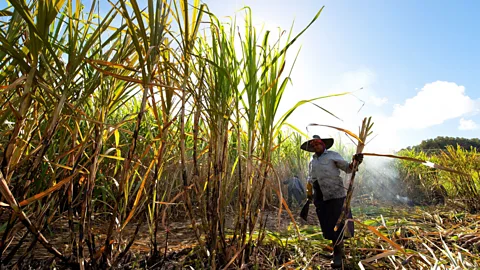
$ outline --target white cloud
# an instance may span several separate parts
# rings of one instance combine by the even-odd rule
[[[421,133],[410,132],[417,129],[425,129],[432,126],[441,124],[448,120],[478,114],[480,106],[480,100],[474,100],[465,94],[465,87],[452,82],[447,82],[437,81],[425,85],[420,89],[415,92],[413,97],[407,99],[401,104],[394,105],[392,115],[386,114],[384,110],[373,110],[361,112],[353,121],[344,124],[349,127],[356,126],[360,123],[360,115],[364,116],[371,115],[374,122],[374,134],[372,137],[376,135],[368,146],[368,151],[383,153],[387,153],[404,147],[411,144],[414,138],[419,139],[415,135]],[[370,101],[370,108],[383,105],[389,101],[385,98],[377,98],[371,92],[368,98],[364,100]],[[466,120],[462,118],[459,129],[469,130],[480,128],[480,126],[471,120]],[[401,137],[406,132],[411,135],[407,137]],[[349,129],[353,131],[356,129]]]
[[[459,126],[458,129],[461,130],[475,130],[479,128],[478,124],[477,124],[472,120],[467,120],[463,118],[461,118],[459,122]]]
[[[381,106],[387,103],[388,102],[388,98],[385,97],[381,98],[375,96],[371,96],[370,99],[371,102],[376,106]]]
[[[463,116],[476,111],[475,101],[465,94],[465,87],[452,82],[438,81],[426,84],[415,96],[406,100],[403,105],[395,104],[390,123],[394,123],[397,129],[418,129],[425,128],[440,124],[447,120]]]

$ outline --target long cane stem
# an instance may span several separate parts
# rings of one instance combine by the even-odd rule
[[[340,225],[344,222],[345,218],[350,210],[350,204],[354,188],[354,181],[359,164],[357,160],[353,160],[352,169],[352,174],[349,185],[346,198],[343,205],[342,212],[340,216],[337,221],[334,231],[337,231]],[[356,154],[362,153],[364,148],[367,137],[372,133],[371,129],[373,125],[373,122],[371,122],[371,117],[367,118],[364,118],[361,126],[359,131],[359,138],[357,146]]]

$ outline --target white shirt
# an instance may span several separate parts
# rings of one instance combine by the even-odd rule
[[[325,150],[324,153],[319,156],[316,154],[313,155],[309,165],[309,173],[307,181],[312,182],[317,181],[321,189],[324,201],[332,199],[341,198],[346,196],[346,188],[344,187],[343,178],[339,175],[341,174],[340,170],[350,174],[351,170],[348,162],[343,159],[337,152]]]

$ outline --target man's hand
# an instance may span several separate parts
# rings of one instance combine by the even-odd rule
[[[358,154],[353,155],[353,160],[355,160],[359,163],[357,164],[361,164],[363,161],[363,155],[362,153],[358,153]]]
[[[312,184],[311,182],[307,182],[307,198],[308,200],[312,200],[313,196],[313,193],[312,188],[313,190]]]

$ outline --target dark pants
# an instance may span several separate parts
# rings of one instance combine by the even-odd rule
[[[349,234],[343,234],[344,227],[344,223],[341,223],[337,231],[334,231],[334,228],[338,219],[341,215],[345,197],[341,198],[324,201],[323,196],[319,185],[316,181],[313,183],[314,199],[314,204],[316,208],[317,217],[319,219],[324,238],[335,241],[340,238],[348,238],[354,235],[354,226],[353,222],[349,222],[345,230],[349,230]],[[346,218],[352,218],[352,214],[349,208]]]

